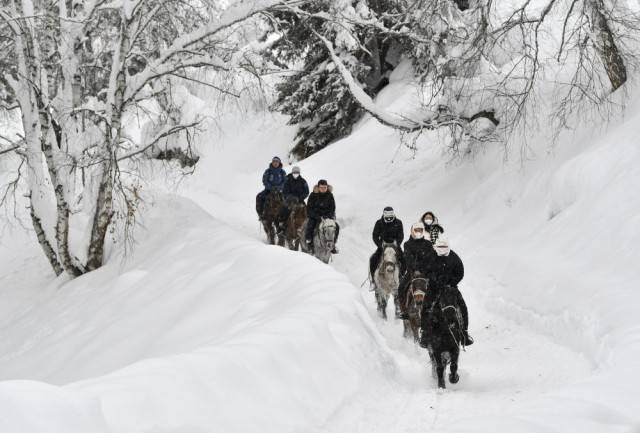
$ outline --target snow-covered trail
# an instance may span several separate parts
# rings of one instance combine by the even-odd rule
[[[402,323],[393,319],[386,322],[377,317],[374,298],[366,282],[360,290],[364,301],[388,347],[392,349],[395,362],[389,366],[388,376],[398,378],[392,385],[374,379],[351,401],[343,405],[318,432],[385,432],[424,431],[425,427],[444,428],[463,419],[491,416],[499,417],[512,408],[587,377],[593,372],[595,362],[582,353],[566,346],[540,328],[531,326],[531,322],[517,323],[497,311],[486,308],[487,297],[483,297],[481,281],[486,283],[486,269],[473,265],[473,256],[464,253],[471,246],[462,244],[460,249],[455,246],[467,265],[467,273],[461,287],[469,305],[472,334],[477,342],[461,355],[460,367],[461,381],[444,393],[437,391],[430,374],[426,352],[402,337]],[[373,225],[384,205],[393,204],[406,228],[424,211],[419,200],[413,199],[397,182],[417,182],[420,172],[407,176],[389,171],[389,177],[372,176],[367,172],[367,160],[355,161],[351,172],[330,162],[339,160],[348,144],[340,143],[303,163],[303,176],[311,183],[325,177],[334,185],[341,231],[340,252],[330,265],[346,275],[357,288],[367,276],[368,258],[374,248],[370,236]],[[265,146],[243,164],[244,173],[224,173],[228,178],[224,188],[209,187],[221,183],[213,168],[220,161],[226,161],[226,151],[216,149],[203,161],[216,161],[215,165],[202,167],[200,173],[187,183],[183,192],[217,217],[260,241],[266,241],[253,210],[253,197],[258,190],[261,171],[277,149]],[[262,132],[260,143],[280,143],[282,131],[275,126],[259,122],[251,126]],[[369,159],[373,165],[383,163],[396,150],[392,149]],[[381,132],[376,126],[368,125],[375,135]]]

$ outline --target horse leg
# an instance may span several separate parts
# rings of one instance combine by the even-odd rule
[[[430,346],[427,350],[428,350],[429,357],[430,361],[432,377],[433,379],[437,379],[437,364],[433,350]]]
[[[451,353],[451,360],[450,367],[449,382],[453,384],[457,383],[459,380],[459,376],[457,372],[458,368],[459,348]]]
[[[409,320],[403,320],[403,338],[409,338],[409,334],[412,330],[413,332],[412,325]]]
[[[400,304],[398,298],[398,294],[396,293],[394,293],[393,297],[394,301],[395,311],[395,315],[396,319],[400,318],[402,312],[400,306]]]
[[[440,352],[435,354],[436,364],[436,370],[438,383],[438,387],[442,389],[446,389],[446,385],[444,377],[445,363],[444,357],[444,353]]]
[[[386,305],[385,305],[383,296],[382,296],[377,290],[375,294],[377,305],[377,310],[379,314],[382,318],[386,320]]]
[[[417,317],[413,317],[410,321],[412,333],[413,333],[414,343],[418,343],[419,339],[419,322]]]
[[[268,230],[268,234],[269,242],[271,245],[275,245],[275,230],[272,223],[269,223]]]

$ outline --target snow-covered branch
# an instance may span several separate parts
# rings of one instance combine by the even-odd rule
[[[331,42],[313,30],[314,34],[322,41],[329,52],[332,60],[338,69],[349,89],[352,95],[359,105],[382,124],[406,132],[413,132],[425,129],[434,129],[442,127],[455,125],[465,127],[472,121],[482,117],[489,119],[496,127],[499,123],[499,120],[495,118],[495,112],[492,110],[482,110],[469,117],[450,113],[446,107],[438,107],[436,111],[430,116],[424,119],[415,120],[403,115],[389,112],[378,106],[375,103],[356,82],[352,75],[341,60],[336,54]]]

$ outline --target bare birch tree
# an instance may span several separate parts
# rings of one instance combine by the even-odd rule
[[[241,66],[243,45],[231,36],[240,24],[275,6],[285,4],[283,0],[239,1],[222,10],[215,0],[115,0],[0,0],[0,110],[20,110],[24,135],[5,138],[0,145],[0,156],[15,152],[23,158],[25,166],[22,170],[30,203],[31,218],[39,243],[57,275],[65,271],[73,277],[99,268],[103,264],[105,239],[116,212],[130,219],[136,212],[137,190],[127,180],[128,162],[142,156],[162,139],[189,131],[197,126],[197,120],[184,121],[172,105],[171,81],[190,80],[193,70],[232,71]],[[167,121],[141,142],[127,134],[126,121],[146,112],[150,106],[158,106],[165,112]],[[73,245],[81,245],[74,250],[69,244],[72,235],[80,237]]]

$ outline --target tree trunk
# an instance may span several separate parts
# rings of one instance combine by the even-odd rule
[[[616,44],[614,35],[604,14],[604,5],[602,0],[590,0],[590,4],[592,15],[592,20],[593,32],[596,38],[594,44],[597,52],[605,67],[605,69],[612,85],[612,92],[616,90],[626,82],[627,78],[627,73],[624,61]]]
[[[102,266],[104,255],[104,246],[107,230],[113,215],[112,205],[113,187],[113,182],[112,173],[113,163],[110,156],[107,162],[102,163],[102,172],[99,187],[94,218],[92,226],[91,237],[88,252],[86,270],[91,271],[95,270]]]
[[[41,137],[41,144],[56,198],[57,217],[56,228],[56,237],[58,253],[64,268],[69,274],[75,277],[83,274],[84,272],[74,264],[70,254],[68,241],[70,208],[65,197],[64,186],[58,174],[57,166],[58,162],[55,157],[51,142],[49,138],[49,132],[51,119],[42,100],[42,95],[37,96],[40,117]]]
[[[39,244],[53,269],[57,277],[64,272],[64,270],[58,259],[57,255],[51,244],[47,238],[45,231],[42,225],[41,219],[37,216],[31,194],[29,192],[29,197],[31,205],[30,208],[30,214],[33,226],[35,230]]]

